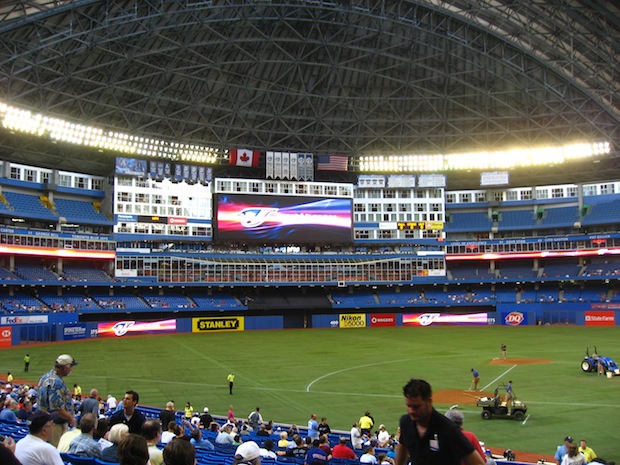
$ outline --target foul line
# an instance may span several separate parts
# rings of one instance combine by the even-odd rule
[[[516,364],[512,366],[507,370],[493,380],[485,386],[481,389],[483,390],[485,390],[487,389],[498,381],[504,376],[518,366]]]
[[[311,387],[317,382],[328,377],[344,372],[374,366],[380,365],[384,365],[387,363],[398,363],[406,361],[410,361],[412,359],[408,358],[410,359],[392,360],[388,362],[385,361],[369,364],[354,366],[335,371],[326,374],[315,379],[308,384],[305,389],[306,392],[310,392]]]

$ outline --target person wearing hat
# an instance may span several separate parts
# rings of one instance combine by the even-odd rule
[[[53,433],[51,439],[51,444],[57,446],[61,436],[67,431],[69,427],[74,427],[76,423],[71,393],[63,379],[72,372],[73,367],[77,365],[77,361],[71,356],[67,354],[63,354],[57,358],[53,369],[41,377],[38,386],[39,397],[38,408],[43,411],[48,413],[52,416],[54,423]]]
[[[31,422],[29,426],[29,434],[17,442],[15,449],[15,456],[23,465],[64,465],[63,461],[58,450],[53,445],[49,443],[53,435],[55,424],[50,414],[42,411],[37,411],[31,418]]]
[[[243,464],[260,465],[261,461],[260,454],[260,449],[257,443],[253,441],[249,441],[243,443],[237,447],[232,464],[233,465]]]
[[[573,442],[573,438],[570,436],[566,436],[564,439],[564,443],[558,447],[554,456],[554,458],[556,461],[558,465],[561,465],[562,460],[564,456],[568,453],[568,448]]]
[[[208,407],[204,407],[203,412],[200,417],[200,423],[199,423],[202,428],[206,430],[210,429],[211,423],[213,422],[213,418],[211,414],[209,413],[209,409]]]

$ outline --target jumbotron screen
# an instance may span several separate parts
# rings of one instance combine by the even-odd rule
[[[217,194],[215,198],[216,220],[214,225],[215,231],[215,240],[219,242],[309,244],[352,243],[352,199],[257,195],[245,194]]]

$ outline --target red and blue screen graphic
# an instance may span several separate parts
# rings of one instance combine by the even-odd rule
[[[352,199],[249,195],[221,194],[216,197],[217,204],[216,241],[235,241],[257,243],[298,243],[319,244],[348,243],[352,241]]]

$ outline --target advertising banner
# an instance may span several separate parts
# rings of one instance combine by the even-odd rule
[[[89,337],[89,332],[87,326],[82,324],[70,324],[72,325],[67,325],[63,327],[63,340],[73,340],[84,339]]]
[[[527,314],[519,311],[511,311],[513,312],[505,313],[501,314],[502,321],[502,325],[517,326],[524,326],[528,325],[528,321]]]
[[[366,314],[339,314],[339,324],[340,328],[355,328],[366,327]]]
[[[45,324],[49,322],[48,315],[32,315],[30,316],[6,316],[0,318],[0,324],[5,325],[28,324]]]
[[[615,312],[611,311],[600,311],[596,312],[592,311],[585,311],[585,326],[615,326]]]
[[[464,314],[453,314],[431,313],[425,313],[423,314],[403,314],[403,325],[423,326],[440,325],[488,325],[488,313]]]
[[[0,327],[0,347],[10,347],[12,344],[12,328],[10,327]]]
[[[244,331],[244,317],[221,317],[219,318],[192,318],[192,332],[207,332],[230,331]]]
[[[396,314],[370,314],[370,327],[387,327],[396,326]]]
[[[105,337],[119,337],[127,335],[144,334],[151,334],[171,332],[176,331],[176,319],[171,319],[169,320],[146,322],[140,322],[131,320],[127,321],[109,322],[99,323],[97,328],[98,336]]]

